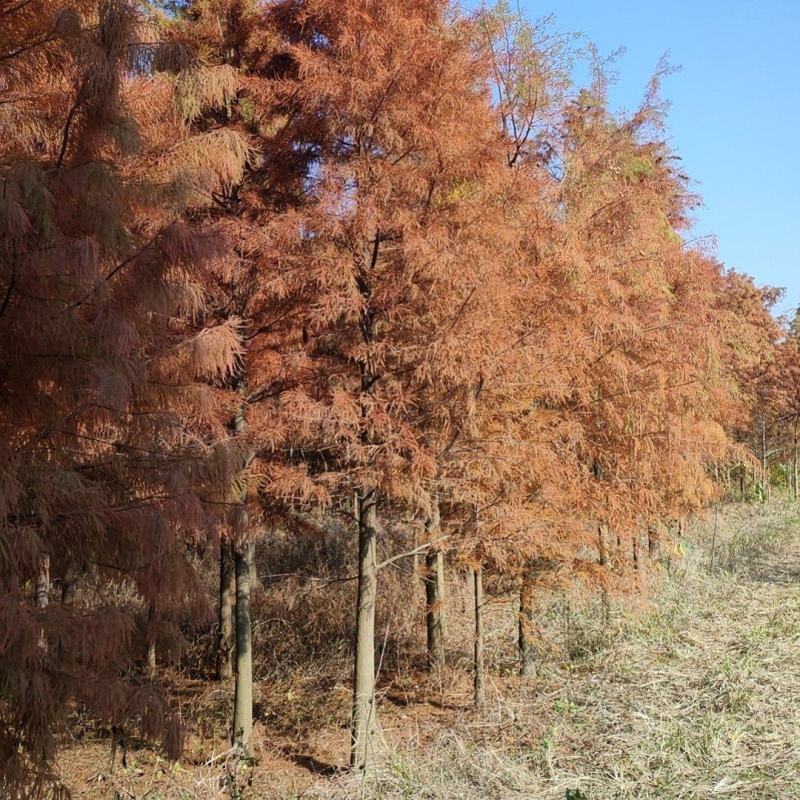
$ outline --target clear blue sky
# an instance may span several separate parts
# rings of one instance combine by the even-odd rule
[[[671,63],[682,70],[664,81],[663,94],[672,104],[669,119],[670,140],[705,203],[697,213],[696,235],[714,234],[718,240],[718,256],[728,265],[755,277],[757,283],[787,287],[787,294],[778,311],[787,311],[800,304],[800,62],[800,0],[672,0],[652,3],[632,0],[518,0],[525,15],[534,20],[554,13],[557,30],[583,32],[606,55],[622,45],[627,49],[615,66],[620,80],[610,93],[613,105],[634,108],[660,56],[669,50]]]

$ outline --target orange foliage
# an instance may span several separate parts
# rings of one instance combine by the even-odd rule
[[[639,110],[622,117],[609,110],[602,70],[587,90],[571,87],[569,38],[554,41],[501,10],[462,17],[444,0],[195,0],[175,15],[140,14],[122,0],[28,0],[0,12],[2,159],[0,295],[0,672],[0,786],[13,792],[50,785],[53,732],[75,699],[108,725],[137,714],[146,735],[164,734],[174,751],[181,731],[161,701],[126,682],[146,638],[205,604],[187,556],[191,546],[233,531],[242,497],[249,508],[247,534],[263,534],[276,519],[292,525],[298,509],[352,512],[352,494],[375,503],[384,520],[443,519],[436,543],[464,561],[516,576],[534,560],[607,584],[606,564],[586,563],[600,525],[622,533],[699,510],[724,491],[724,470],[745,460],[744,442],[768,464],[767,437],[797,446],[800,370],[796,329],[783,330],[768,311],[776,298],[684,238],[696,200],[665,141],[657,74]],[[46,563],[56,580],[79,572],[98,589],[131,585],[150,616],[131,603],[79,614],[70,605],[34,608],[29,596]]]

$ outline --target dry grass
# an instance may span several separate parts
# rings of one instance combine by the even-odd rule
[[[720,512],[714,536],[714,515],[696,527],[682,554],[666,552],[660,572],[665,576],[649,608],[629,600],[623,607],[563,596],[549,598],[542,607],[542,667],[536,680],[524,682],[512,675],[515,610],[508,601],[490,606],[492,677],[487,708],[479,715],[469,707],[469,675],[459,663],[468,653],[466,602],[458,581],[450,594],[451,641],[465,644],[450,653],[454,667],[435,680],[424,678],[411,663],[394,663],[382,673],[382,718],[387,747],[372,775],[360,779],[334,769],[346,760],[347,673],[343,663],[321,670],[287,672],[280,682],[262,683],[262,723],[259,729],[259,764],[238,770],[224,754],[224,692],[208,684],[188,706],[202,736],[191,738],[186,760],[177,768],[158,761],[147,749],[131,754],[128,770],[106,775],[96,765],[109,759],[107,742],[72,747],[62,764],[79,796],[153,800],[210,800],[220,798],[307,798],[315,800],[541,798],[572,800],[727,798],[762,800],[800,798],[800,521],[793,507],[776,505],[729,507]],[[79,768],[91,755],[96,776]]]

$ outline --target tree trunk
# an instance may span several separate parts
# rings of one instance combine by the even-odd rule
[[[762,418],[761,423],[762,433],[761,462],[762,480],[763,484],[762,493],[762,502],[766,502],[769,497],[768,459],[767,446],[766,419]]]
[[[69,558],[65,567],[61,585],[61,603],[65,605],[73,604],[75,592],[75,586],[77,574],[77,569],[74,561]]]
[[[228,542],[222,541],[220,545],[220,572],[218,618],[217,667],[217,675],[219,680],[225,680],[231,678],[233,674],[233,651],[235,646],[234,627],[234,610],[236,598],[236,577],[232,545]]]
[[[150,603],[148,611],[148,617],[146,639],[147,644],[146,653],[146,667],[148,676],[152,678],[155,677],[157,671],[156,644],[153,626],[156,615],[156,608],[154,603]]]
[[[637,532],[632,535],[632,550],[633,564],[635,569],[638,570],[639,568],[639,537]]]
[[[254,559],[255,545],[252,539],[236,546],[234,550],[234,562],[236,593],[235,615],[236,649],[236,667],[234,717],[234,743],[239,753],[245,756],[250,756],[250,740],[252,732],[253,716],[252,644],[250,604],[252,563]]]
[[[34,588],[34,602],[37,608],[43,609],[47,607],[49,603],[50,581],[50,559],[49,555],[42,555],[39,561],[39,567]],[[39,647],[43,650],[47,651],[48,647],[44,627],[40,634],[39,643]]]
[[[483,707],[485,700],[484,662],[484,649],[483,608],[484,604],[483,593],[482,572],[481,568],[475,568],[473,574],[474,622],[475,626],[474,649],[474,706],[479,709]]]
[[[607,534],[606,529],[604,525],[599,525],[597,529],[598,539],[598,546],[599,562],[601,566],[606,566],[608,563],[608,558],[606,542]]]
[[[426,602],[427,652],[429,666],[434,669],[442,668],[445,664],[444,633],[444,615],[442,605],[444,597],[444,555],[441,550],[426,553],[426,574],[425,578]]]
[[[154,640],[150,639],[148,642],[146,659],[147,663],[147,672],[149,677],[154,678],[157,673],[156,644]]]
[[[234,612],[236,660],[233,725],[233,743],[238,753],[246,758],[250,756],[250,741],[252,733],[253,717],[252,636],[250,603],[255,557],[255,544],[248,529],[247,488],[244,482],[236,509],[235,538],[232,545],[235,581],[235,608]],[[240,405],[235,416],[233,424],[235,434],[240,437],[247,433],[248,425],[244,405]],[[244,376],[239,377],[238,390],[243,394],[245,386]]]
[[[444,555],[438,544],[433,544],[434,549],[427,551],[425,557],[426,622],[427,640],[427,660],[430,668],[435,669],[443,667],[445,663],[444,634],[444,612],[443,608],[444,592]],[[434,542],[440,532],[440,521],[438,505],[434,505],[430,518],[426,522],[426,536],[429,543]]]
[[[653,560],[657,560],[660,556],[660,540],[659,523],[655,522],[648,526],[648,555]]]
[[[50,559],[49,555],[42,555],[39,561],[39,569],[36,580],[34,590],[34,601],[37,608],[44,608],[48,606],[50,597]]]
[[[354,769],[365,770],[370,756],[374,753],[378,732],[377,710],[375,704],[375,618],[377,586],[377,493],[373,490],[367,490],[358,497],[359,554],[357,600],[351,734],[351,765]]]
[[[793,423],[792,469],[792,495],[794,500],[797,500],[800,495],[800,486],[798,470],[799,469],[798,460],[798,423],[796,417]]]
[[[535,573],[532,563],[527,568],[523,574],[520,589],[520,599],[518,643],[520,662],[520,676],[525,677],[534,677],[536,673],[536,649],[534,643],[533,636]]]

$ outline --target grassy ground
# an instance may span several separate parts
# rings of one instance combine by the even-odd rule
[[[630,599],[621,607],[564,596],[550,597],[542,607],[542,667],[536,679],[524,682],[510,673],[515,612],[509,604],[497,603],[491,608],[493,675],[486,709],[480,715],[469,708],[469,672],[453,668],[434,682],[410,669],[382,676],[382,720],[387,746],[371,776],[358,779],[338,769],[346,760],[347,679],[332,682],[320,699],[318,682],[297,679],[264,689],[257,766],[236,771],[225,750],[224,713],[228,697],[218,686],[183,684],[187,714],[198,722],[182,765],[170,766],[145,749],[129,753],[127,769],[108,770],[109,742],[95,738],[75,744],[66,751],[61,767],[77,797],[140,800],[210,800],[214,798],[417,799],[551,798],[561,800],[732,798],[759,800],[800,798],[800,519],[793,507],[774,505],[729,507],[696,526],[679,553],[670,548],[648,579],[652,602]]]

